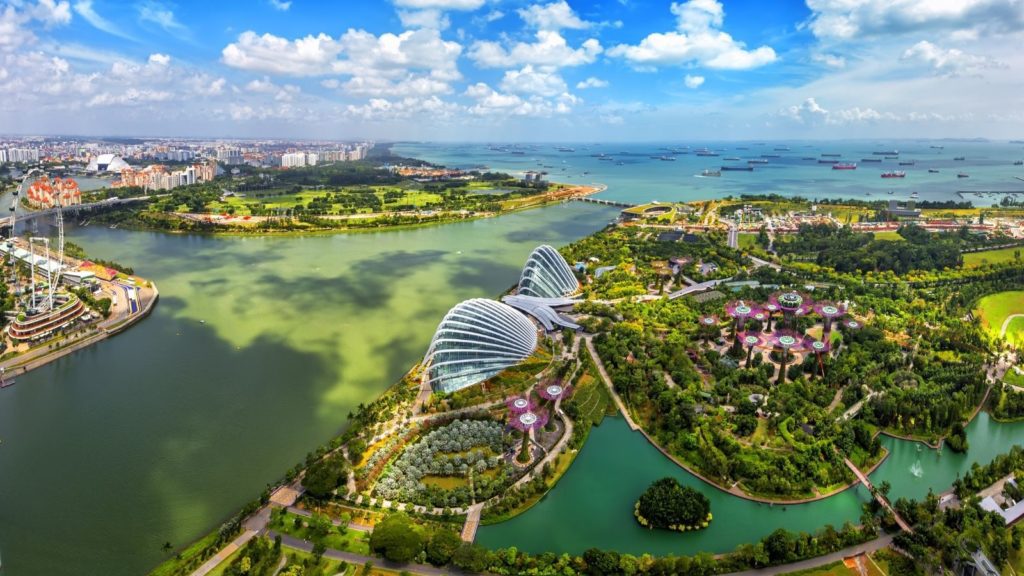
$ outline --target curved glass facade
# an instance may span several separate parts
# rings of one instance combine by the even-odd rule
[[[518,294],[543,298],[558,298],[572,295],[579,291],[580,286],[570,267],[563,257],[552,247],[548,245],[541,245],[532,252],[523,269],[518,287]]]
[[[524,315],[509,306],[493,300],[483,299],[472,299],[460,303],[449,311],[439,325],[424,359],[429,383],[435,392],[451,392],[480,382],[523,360],[532,354],[537,345],[537,329]]]

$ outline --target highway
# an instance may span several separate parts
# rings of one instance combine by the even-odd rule
[[[147,201],[153,198],[161,197],[166,195],[155,195],[153,196],[144,196],[128,198],[112,198],[97,202],[76,205],[64,207],[55,207],[43,210],[20,212],[17,217],[18,222],[23,222],[53,215],[62,210],[66,213],[70,212],[73,213],[84,210],[89,210],[99,207],[120,205],[137,202]],[[0,227],[9,227],[11,224],[11,216],[0,218]]]

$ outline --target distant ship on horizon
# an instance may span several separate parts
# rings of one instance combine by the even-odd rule
[[[895,171],[886,171],[881,174],[881,178],[904,178],[907,174],[903,171],[899,171],[893,170]]]
[[[832,166],[832,170],[857,170],[857,163],[837,163]]]

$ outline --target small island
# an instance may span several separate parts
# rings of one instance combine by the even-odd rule
[[[665,477],[653,483],[641,496],[634,507],[634,515],[640,524],[649,529],[657,528],[673,530],[681,532],[706,528],[712,520],[709,500],[697,490],[680,484],[675,478]]]

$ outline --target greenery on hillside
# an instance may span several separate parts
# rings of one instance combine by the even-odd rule
[[[709,500],[697,490],[680,484],[675,478],[667,477],[656,481],[643,492],[635,506],[634,515],[642,526],[682,531],[693,530],[706,527],[712,518]]]

